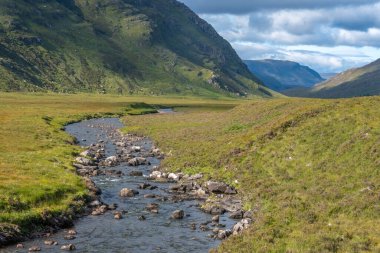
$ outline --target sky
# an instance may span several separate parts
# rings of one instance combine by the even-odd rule
[[[380,58],[380,0],[181,0],[204,19],[210,23],[223,37],[229,41],[242,59],[274,59],[295,61],[313,68],[321,73],[332,73],[344,71],[350,68],[362,66]]]

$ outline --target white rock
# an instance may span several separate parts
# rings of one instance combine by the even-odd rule
[[[158,171],[153,171],[150,175],[151,178],[161,178],[162,176],[162,172]]]
[[[140,152],[141,151],[141,147],[139,146],[133,146],[132,145],[131,150],[135,152]]]
[[[175,181],[177,181],[181,178],[176,174],[174,173],[170,173],[168,176],[168,179],[171,179]]]

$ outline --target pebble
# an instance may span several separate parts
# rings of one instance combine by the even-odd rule
[[[220,216],[218,215],[216,215],[212,217],[212,221],[218,223],[220,219]]]
[[[121,213],[120,212],[116,212],[114,215],[114,219],[115,219],[119,220],[123,218]]]
[[[70,235],[77,235],[77,231],[72,229],[68,231],[67,234]]]
[[[28,251],[31,252],[36,252],[41,251],[41,248],[37,246],[33,246],[29,248]]]
[[[58,245],[58,242],[50,240],[46,240],[45,242],[44,240],[44,244],[49,246]]]

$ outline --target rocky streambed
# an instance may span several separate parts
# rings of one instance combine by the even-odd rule
[[[78,144],[88,149],[75,159],[74,165],[78,174],[85,178],[86,183],[92,194],[92,199],[88,204],[87,215],[76,221],[74,227],[54,233],[47,233],[34,240],[0,249],[0,253],[11,252],[31,252],[35,251],[52,252],[72,251],[83,252],[207,252],[229,236],[240,233],[252,223],[252,213],[242,211],[241,203],[234,188],[224,183],[211,181],[204,182],[202,174],[188,175],[180,173],[167,173],[159,170],[160,160],[166,156],[148,138],[134,135],[124,135],[118,130],[124,125],[116,118],[88,120],[66,126],[66,131],[77,138]]]

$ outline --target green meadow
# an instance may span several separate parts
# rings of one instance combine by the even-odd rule
[[[151,136],[168,155],[162,166],[171,171],[183,171],[189,173],[201,172],[212,178],[223,180],[236,186],[241,193],[246,209],[254,211],[255,221],[252,227],[242,236],[234,236],[223,243],[217,252],[380,252],[380,122],[380,97],[340,100],[282,99],[249,101],[231,110],[219,112],[191,112],[163,115],[151,115],[125,118],[126,131],[133,131]]]
[[[79,94],[75,95],[0,93],[0,231],[11,224],[17,225],[25,234],[39,223],[43,212],[62,213],[74,207],[80,208],[86,200],[88,194],[82,179],[75,175],[72,162],[81,149],[74,145],[74,140],[62,130],[66,124],[88,118],[117,116],[122,118],[126,126],[124,131],[148,135],[167,155],[161,167],[170,171],[182,171],[188,173],[204,173],[207,177],[225,181],[237,187],[243,199],[245,209],[254,211],[255,220],[251,228],[241,236],[233,236],[224,242],[217,252],[380,252],[380,124],[380,97],[373,97],[339,100],[293,99],[268,99],[246,100],[222,99],[203,99],[188,97],[134,97]],[[174,114],[148,114],[161,107],[172,107],[178,112]]]

